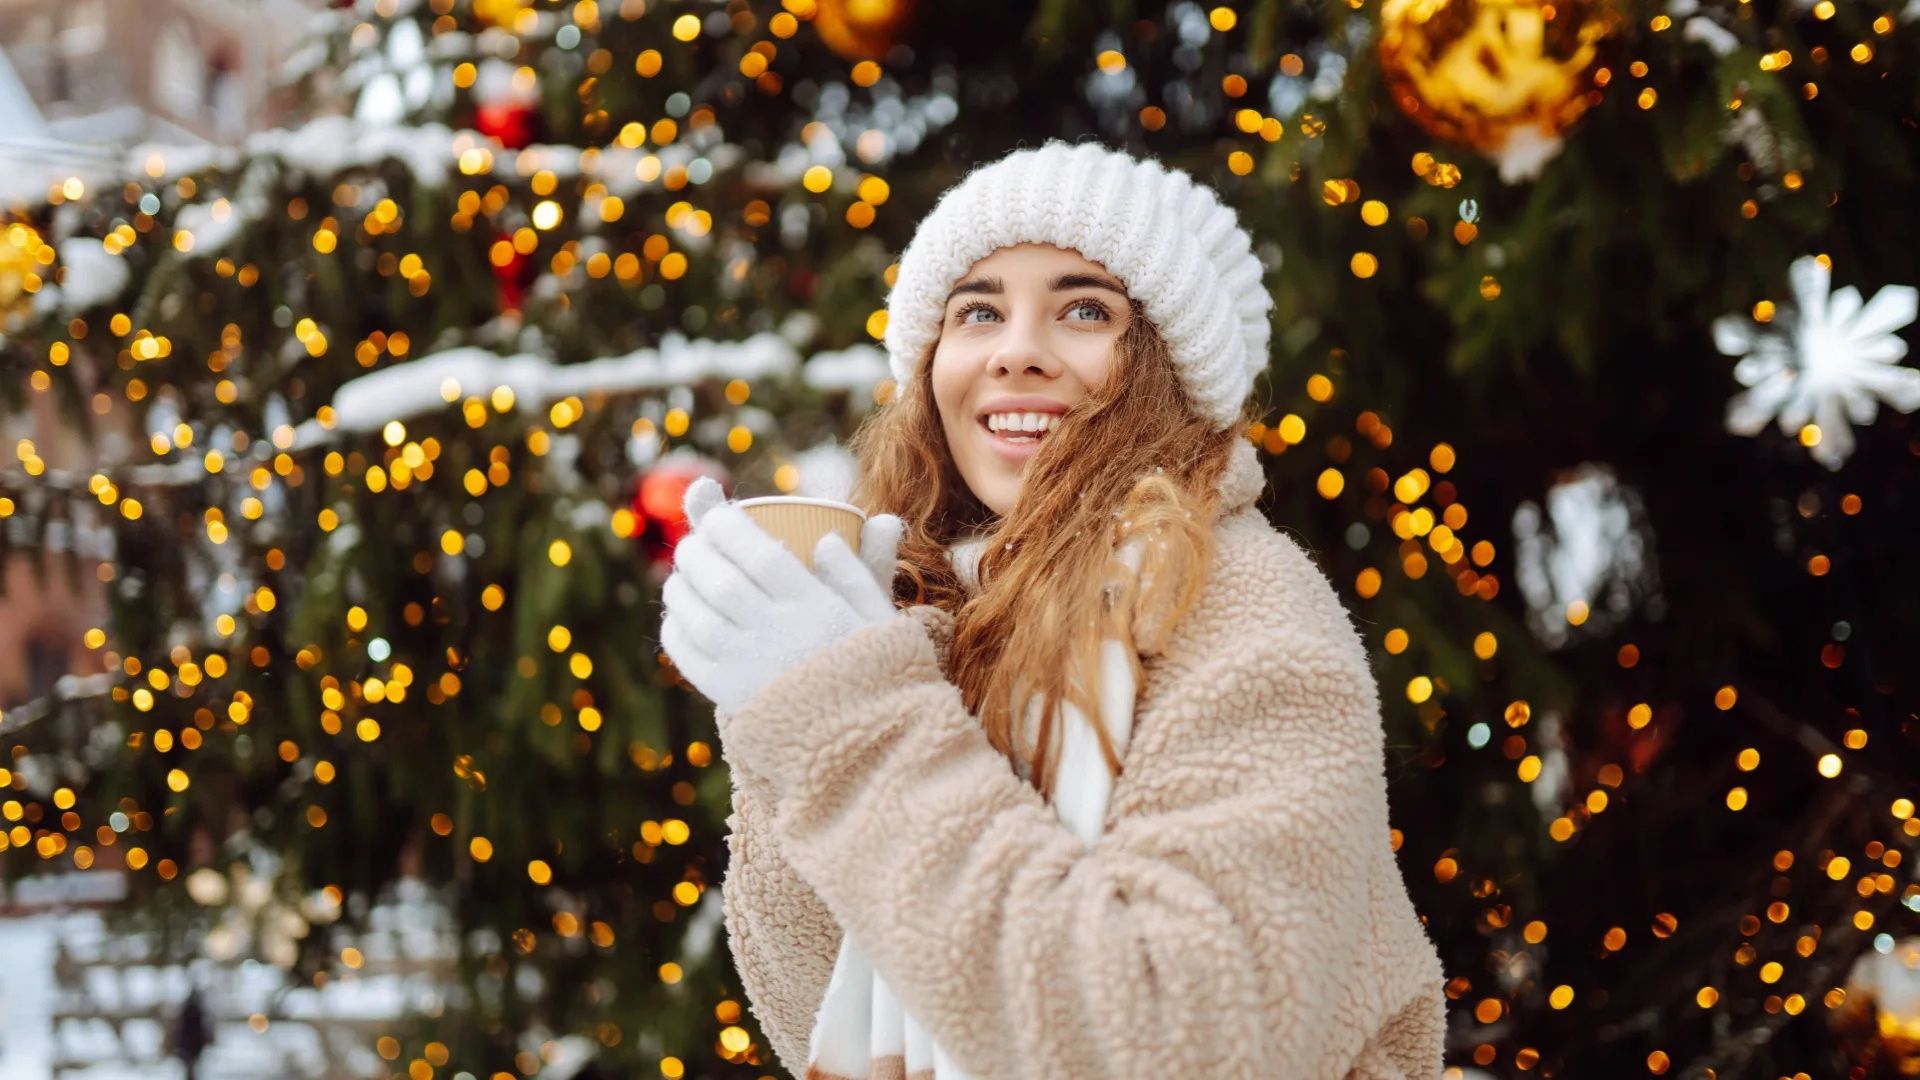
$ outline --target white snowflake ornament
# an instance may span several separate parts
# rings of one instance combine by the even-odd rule
[[[1830,269],[1818,259],[1808,255],[1796,260],[1788,270],[1796,304],[1782,309],[1767,329],[1761,329],[1745,316],[1731,315],[1715,319],[1712,332],[1719,352],[1739,358],[1732,374],[1747,389],[1728,400],[1724,425],[1733,434],[1754,436],[1776,417],[1781,433],[1795,438],[1810,421],[1820,434],[1809,450],[1814,459],[1833,471],[1839,469],[1856,445],[1849,424],[1872,424],[1881,402],[1905,414],[1920,409],[1920,371],[1897,364],[1909,348],[1896,332],[1915,320],[1920,291],[1905,285],[1884,286],[1863,306],[1859,291],[1851,285],[1830,293]]]

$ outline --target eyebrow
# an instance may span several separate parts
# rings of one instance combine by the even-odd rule
[[[1127,294],[1123,286],[1115,280],[1097,275],[1084,273],[1065,273],[1055,277],[1048,282],[1048,290],[1056,292],[1085,287],[1105,289],[1116,293],[1125,298]],[[987,277],[964,281],[954,287],[947,298],[949,302],[956,296],[965,293],[1000,295],[1004,290],[1002,279],[995,277]]]

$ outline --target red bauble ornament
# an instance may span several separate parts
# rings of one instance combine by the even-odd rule
[[[532,86],[521,81],[518,68],[496,57],[481,61],[472,86],[472,98],[475,108],[474,128],[509,149],[521,149],[533,143],[540,136],[539,96]]]
[[[536,114],[531,103],[509,102],[477,104],[475,122],[476,130],[496,140],[506,149],[521,149],[533,143]]]
[[[512,254],[505,264],[493,263],[493,272],[497,285],[497,306],[503,312],[520,310],[526,291],[532,280],[534,267],[531,257],[512,248],[512,235],[502,232],[495,235],[495,246],[504,241]]]
[[[661,563],[670,562],[677,543],[690,531],[683,512],[683,501],[687,489],[698,477],[712,475],[726,487],[725,477],[715,475],[713,470],[693,463],[664,462],[642,476],[637,483],[630,507],[636,519],[635,534],[651,559]]]
[[[1681,721],[1678,711],[1663,703],[1653,707],[1648,718],[1641,727],[1635,727],[1631,708],[1615,703],[1601,709],[1596,745],[1588,753],[1588,774],[1595,775],[1602,764],[1613,763],[1622,764],[1630,775],[1639,776],[1647,774],[1668,748],[1675,726]]]

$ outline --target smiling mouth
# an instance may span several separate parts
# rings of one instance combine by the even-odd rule
[[[1004,431],[996,432],[989,427],[986,416],[980,416],[977,421],[979,427],[993,439],[1012,446],[1026,446],[1035,445],[1051,432],[1052,428],[1047,428],[1034,432],[1025,432],[1011,433]]]

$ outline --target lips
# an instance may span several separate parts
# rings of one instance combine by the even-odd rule
[[[1020,462],[1032,457],[1039,449],[1045,435],[1025,443],[1014,443],[989,430],[983,417],[976,426],[983,437],[994,451],[1009,461]]]

